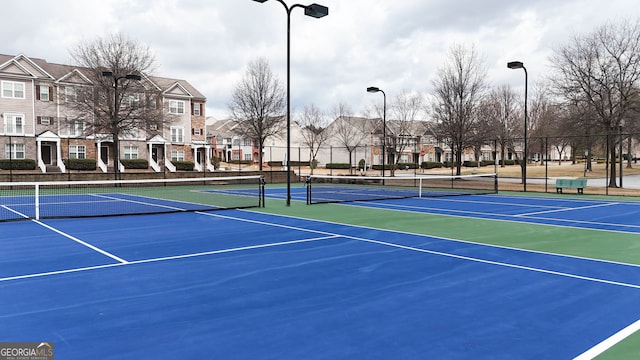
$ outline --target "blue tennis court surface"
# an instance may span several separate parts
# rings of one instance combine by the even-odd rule
[[[143,358],[180,359],[210,358],[215,359],[565,359],[577,357],[623,329],[634,327],[640,316],[640,266],[482,245],[427,236],[237,210],[214,213],[181,213],[68,220],[27,221],[0,224],[3,239],[0,243],[0,340],[54,342],[57,357],[64,359],[139,359]],[[562,203],[552,209],[542,203],[537,211],[561,210]]]

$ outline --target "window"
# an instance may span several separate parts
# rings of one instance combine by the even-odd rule
[[[244,160],[247,161],[251,161],[252,159],[252,158],[251,154],[245,154],[244,156]]]
[[[82,136],[84,131],[84,125],[83,121],[79,120],[74,120],[70,122],[69,127],[69,135],[72,136]]]
[[[182,127],[171,127],[171,142],[176,143],[184,143],[184,128]]]
[[[48,101],[50,100],[49,87],[47,86],[38,86],[39,90],[39,100],[44,101]]]
[[[4,129],[5,135],[25,135],[24,120],[24,116],[17,114],[4,114],[4,118],[5,120],[4,125],[5,125]]]
[[[124,149],[124,159],[130,160],[133,159],[138,159],[138,147],[136,146],[125,146]]]
[[[122,106],[125,107],[135,107],[138,105],[139,101],[139,96],[136,94],[132,94],[125,96],[122,101]]]
[[[25,99],[25,84],[21,82],[5,81],[1,81],[2,91],[2,97],[4,98]]]
[[[184,106],[185,106],[184,101],[170,100],[169,101],[169,113],[174,114],[184,114],[185,111]]]
[[[193,128],[193,134],[198,136],[202,134],[202,129],[198,128]]]
[[[149,124],[149,130],[154,131],[158,130],[158,125],[156,124]]]
[[[172,150],[171,153],[171,160],[174,161],[184,161],[185,159],[185,152],[181,150]]]
[[[45,125],[51,125],[52,123],[52,118],[48,116],[38,116],[37,118],[38,124]]]
[[[196,116],[201,116],[201,108],[202,104],[198,103],[194,103],[193,106],[193,115]]]
[[[77,101],[77,93],[75,88],[70,86],[66,86],[68,87],[65,87],[65,98],[67,102],[73,102]]]
[[[240,139],[236,138],[234,138],[232,142],[232,145],[235,146],[240,146]]]
[[[244,139],[243,144],[245,146],[251,146],[252,144],[252,140],[250,139]]]
[[[8,159],[25,159],[25,151],[24,144],[5,144],[5,158]]]
[[[72,159],[85,159],[86,157],[86,147],[83,145],[69,145],[69,158]]]
[[[232,160],[236,161],[240,160],[240,153],[234,151],[232,155]]]

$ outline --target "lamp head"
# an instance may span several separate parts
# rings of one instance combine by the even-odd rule
[[[328,7],[314,3],[305,7],[305,15],[316,18],[320,18],[328,15]],[[258,1],[263,2],[262,0],[255,0],[253,1]]]
[[[102,71],[102,76],[105,77],[113,77],[113,72],[111,71]]]
[[[377,87],[368,87],[367,90],[367,92],[372,93],[380,92],[380,89]]]
[[[524,66],[523,62],[519,61],[511,61],[513,62],[508,62],[507,67],[511,69],[519,69],[524,68]]]
[[[260,3],[263,3],[269,0],[253,0]]]
[[[141,80],[141,76],[136,74],[127,74],[125,77],[126,79],[139,81]]]

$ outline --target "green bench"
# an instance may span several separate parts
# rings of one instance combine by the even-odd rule
[[[555,185],[557,193],[562,194],[562,190],[566,188],[577,189],[577,194],[583,194],[583,190],[587,184],[587,178],[560,178],[556,180]]]

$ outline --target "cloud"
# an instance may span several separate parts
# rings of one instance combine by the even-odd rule
[[[329,16],[319,19],[305,17],[302,9],[294,9],[291,18],[291,73],[292,107],[298,110],[311,103],[328,110],[338,102],[348,103],[357,112],[378,99],[365,92],[367,86],[380,86],[390,95],[406,90],[428,92],[439,67],[443,67],[449,48],[454,44],[474,45],[483,56],[490,84],[523,87],[522,77],[506,68],[506,61],[522,60],[527,66],[532,84],[548,73],[548,59],[554,47],[568,41],[573,34],[588,32],[608,20],[639,19],[640,9],[632,0],[608,0],[606,5],[597,0],[583,0],[519,2],[500,0],[477,1],[473,0],[316,0],[329,7]],[[226,105],[234,85],[243,75],[248,62],[258,57],[268,58],[274,72],[284,83],[286,79],[286,14],[281,4],[275,1],[260,3],[249,0],[106,0],[99,2],[80,0],[60,0],[56,2],[24,0],[4,3],[3,30],[0,34],[0,53],[27,55],[61,63],[70,63],[69,50],[81,42],[118,31],[147,46],[157,55],[157,75],[185,79],[198,88],[208,99],[207,114],[221,118],[226,117]]]

